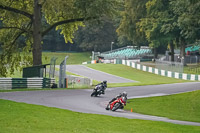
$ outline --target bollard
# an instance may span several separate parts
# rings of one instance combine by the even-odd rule
[[[68,78],[65,78],[65,87],[68,88]]]

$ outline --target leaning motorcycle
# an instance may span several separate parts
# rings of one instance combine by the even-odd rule
[[[115,111],[118,109],[123,109],[126,104],[127,98],[123,97],[121,97],[112,102],[107,105],[106,110],[110,110]]]
[[[95,96],[95,97],[99,95],[104,94],[103,86],[99,85],[98,86],[97,84],[93,90],[92,95],[91,93],[91,97],[94,96]]]

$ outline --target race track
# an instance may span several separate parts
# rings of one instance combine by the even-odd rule
[[[77,74],[82,76],[87,77],[94,80],[101,81],[107,80],[109,84],[110,83],[123,83],[134,82],[138,82],[136,81],[124,78],[110,74],[100,71],[87,67],[83,65],[67,65],[66,68],[66,70],[72,73]]]
[[[167,95],[171,94],[184,92],[198,90],[200,89],[200,82],[192,82],[188,83],[183,83],[169,84],[161,85],[139,86],[129,87],[107,88],[106,90],[106,94],[99,97],[89,97],[92,92],[92,89],[72,90],[61,90],[39,91],[34,91],[12,92],[8,92],[0,93],[0,99],[5,99],[14,101],[27,103],[31,104],[42,105],[50,107],[54,107],[64,109],[66,109],[78,112],[97,114],[110,115],[110,116],[123,117],[131,119],[140,119],[157,121],[161,121],[179,124],[188,125],[193,125],[200,126],[200,123],[181,121],[168,119],[168,118],[145,115],[144,115],[122,110],[118,110],[115,112],[105,110],[105,108],[109,100],[110,100],[114,97],[121,92],[126,91],[128,94],[128,98],[133,98],[153,96]]]

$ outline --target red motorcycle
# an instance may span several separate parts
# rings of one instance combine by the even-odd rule
[[[106,110],[110,110],[115,111],[118,109],[123,109],[126,104],[127,98],[125,97],[122,97],[118,98],[112,102],[107,105]]]

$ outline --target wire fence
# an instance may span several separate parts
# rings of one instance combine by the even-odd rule
[[[166,61],[156,60],[155,64],[156,62],[156,68],[169,71],[183,73],[184,69],[184,67],[183,63],[176,62]]]
[[[55,67],[57,58],[56,57],[52,57],[50,63],[49,74],[49,78],[54,78],[55,74]]]
[[[66,64],[68,57],[67,55],[64,60],[61,62],[59,72],[59,88],[64,88],[67,86],[65,86],[66,72]]]
[[[195,55],[193,56],[185,56],[185,62],[188,64],[196,63],[196,64],[200,63],[200,56],[199,55]]]

